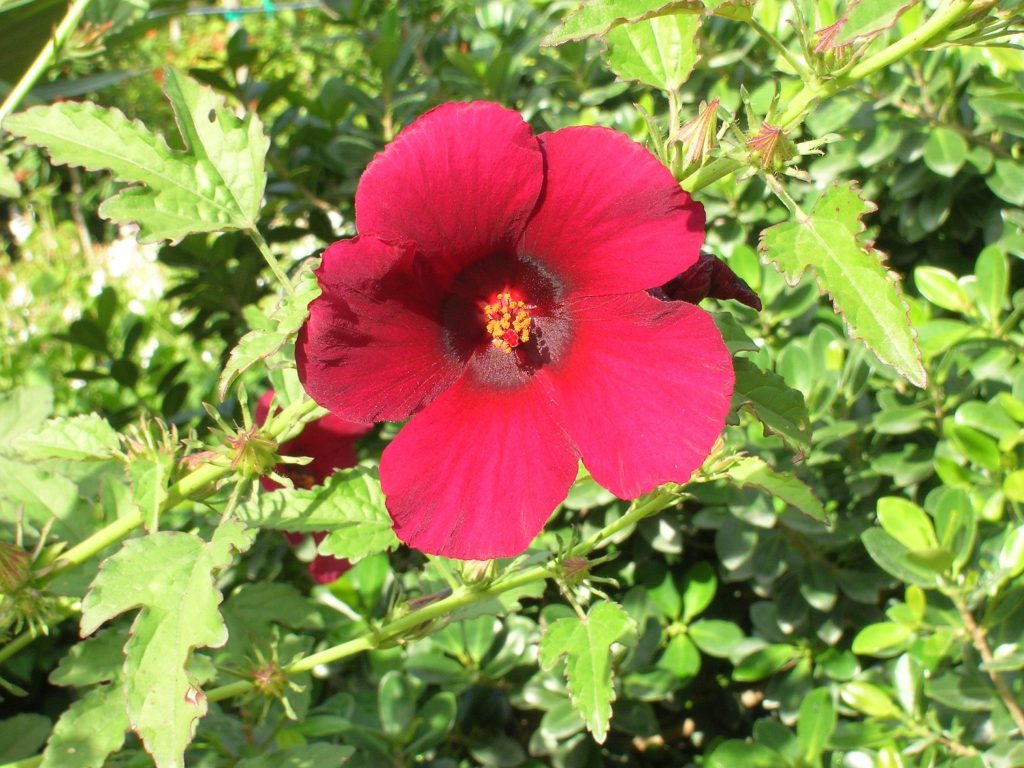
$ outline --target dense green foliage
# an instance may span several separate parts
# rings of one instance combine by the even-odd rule
[[[569,3],[435,0],[396,4],[337,0],[321,8],[221,18],[154,2],[98,1],[0,138],[3,357],[0,366],[0,625],[0,765],[107,766],[193,766],[604,766],[1007,768],[1024,765],[1024,200],[1024,60],[1019,4],[891,1],[672,3],[596,0],[575,14]],[[627,505],[583,475],[530,553],[513,562],[460,564],[395,547],[373,468],[396,425],[383,424],[359,444],[364,467],[337,474],[323,489],[259,492],[262,444],[252,438],[250,399],[272,385],[285,409],[257,435],[271,444],[317,414],[295,380],[292,340],[313,294],[309,260],[352,228],[354,186],[367,162],[406,125],[437,102],[486,98],[519,109],[537,131],[579,124],[609,125],[647,144],[708,209],[707,245],[760,294],[764,311],[708,301],[736,359],[735,419],[701,473]],[[310,541],[294,553],[276,531],[338,530],[323,550],[360,561],[334,584],[312,587],[300,560],[314,556]],[[0,3],[0,40],[39,46],[25,2]],[[28,63],[0,57],[0,78],[14,84]],[[701,134],[699,115],[717,98],[717,119]],[[840,20],[832,46],[816,32]]]

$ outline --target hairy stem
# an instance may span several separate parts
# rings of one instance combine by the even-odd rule
[[[75,0],[51,36],[30,66],[0,106],[0,123],[17,108],[61,48],[80,20],[91,0]]]
[[[284,290],[286,294],[294,294],[294,288],[277,258],[272,252],[263,236],[255,229],[247,229],[246,233],[257,247],[266,262]]]
[[[282,672],[289,676],[307,672],[318,666],[339,661],[401,639],[432,621],[445,617],[457,610],[539,581],[544,581],[557,575],[559,567],[555,562],[509,575],[485,585],[460,585],[448,596],[405,614],[354,639],[302,658],[283,668]],[[569,550],[567,556],[586,556],[596,549],[606,546],[617,534],[642,520],[672,505],[678,497],[674,491],[658,489],[635,503],[624,515],[610,523],[592,537]],[[219,701],[247,693],[255,687],[252,682],[243,680],[215,688],[206,695],[209,701]]]
[[[143,524],[143,514],[137,509],[109,524],[65,552],[48,570],[37,577],[37,584],[42,587],[59,575],[82,564],[125,537]],[[210,462],[203,464],[190,472],[169,488],[165,499],[160,508],[161,514],[188,499],[205,495],[215,489],[217,483],[235,471],[228,463]],[[296,424],[319,407],[312,399],[306,398],[294,403],[272,419],[265,431],[269,438],[276,440],[284,434],[292,432]],[[24,632],[0,649],[0,664],[31,643],[36,638],[32,632]]]
[[[778,52],[800,78],[808,85],[814,84],[816,80],[813,74],[802,63],[797,60],[793,54],[777,37],[764,27],[752,17],[746,21],[770,46]]]

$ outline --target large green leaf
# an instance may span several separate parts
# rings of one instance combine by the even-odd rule
[[[858,188],[851,182],[838,182],[825,192],[809,213],[766,229],[761,235],[759,250],[762,256],[776,265],[791,284],[797,284],[808,266],[813,270],[821,290],[829,294],[837,311],[842,315],[853,337],[861,339],[882,362],[893,367],[910,382],[919,387],[926,386],[927,376],[897,277],[884,266],[881,254],[860,238],[864,228],[861,217],[877,208],[860,196]]]
[[[60,459],[76,461],[104,460],[113,458],[119,447],[118,435],[108,422],[96,413],[70,417],[59,417],[48,421],[32,432],[23,435],[15,442],[15,449],[20,456],[29,459]]]
[[[552,669],[562,656],[566,657],[565,673],[573,703],[596,742],[603,743],[607,735],[611,714],[611,704],[615,697],[612,676],[611,646],[615,641],[636,635],[634,622],[622,608],[615,603],[599,602],[591,607],[585,618],[575,616],[560,619],[549,626],[541,641],[539,652],[540,663],[546,669]]]
[[[811,437],[811,424],[802,392],[788,386],[783,378],[775,373],[762,371],[750,360],[739,357],[734,359],[735,383],[732,405],[738,410],[747,409],[762,423],[765,434],[776,434],[792,449],[802,454],[809,450]]]
[[[567,15],[560,25],[544,38],[542,46],[555,46],[567,42],[602,36],[618,25],[634,23],[657,16],[674,13],[678,10],[698,10],[703,6],[698,0],[594,0],[581,4],[576,10]]]
[[[757,457],[745,457],[733,464],[728,470],[728,474],[732,480],[740,486],[757,488],[784,501],[810,517],[823,522],[827,520],[822,503],[813,493],[810,488],[795,476],[777,472],[763,460]]]
[[[356,560],[393,548],[399,543],[392,529],[392,523],[384,503],[384,497],[375,471],[364,468],[356,468],[335,473],[323,486],[310,489],[284,489],[262,495],[256,500],[242,507],[239,512],[240,518],[254,526],[299,533],[321,531],[330,531],[319,547],[320,553]]]
[[[611,47],[605,56],[607,63],[620,79],[639,82],[666,91],[675,91],[686,81],[701,56],[695,38],[703,20],[702,15],[691,13],[657,17],[611,29],[605,36]]]
[[[242,552],[252,544],[252,535],[238,522],[229,522],[219,527],[209,543],[194,535],[178,532],[163,532],[127,541],[121,550],[104,562],[82,604],[81,633],[87,636],[105,622],[125,612],[141,607],[132,624],[130,637],[125,646],[125,682],[128,718],[159,768],[182,767],[183,753],[193,736],[197,722],[207,711],[207,700],[186,667],[195,647],[219,647],[227,641],[227,632],[218,610],[221,594],[215,584],[214,575],[232,562],[232,550]]]
[[[682,13],[712,14],[732,18],[749,18],[752,0],[666,0],[591,0],[582,4],[565,18],[562,23],[543,39],[542,46],[556,46],[566,42],[604,36],[611,30],[621,25],[635,24],[653,18]]]
[[[38,427],[49,417],[53,409],[53,390],[48,387],[20,387],[0,396],[0,451],[6,451],[13,439]]]
[[[69,707],[58,720],[44,752],[41,768],[102,768],[108,756],[121,748],[129,723],[124,704],[124,691],[118,683],[94,687]]]
[[[3,127],[34,145],[46,148],[55,163],[82,166],[92,170],[109,170],[118,179],[143,185],[130,187],[102,204],[100,214],[118,223],[138,222],[141,242],[176,241],[191,233],[235,229],[255,229],[266,181],[263,160],[270,143],[256,114],[239,121],[228,108],[222,96],[171,68],[166,70],[165,91],[172,104],[186,151],[171,151],[163,138],[148,131],[140,122],[129,120],[117,109],[106,109],[88,102],[65,102],[33,108],[9,117]]]
[[[849,44],[857,40],[870,39],[893,26],[903,13],[918,2],[918,0],[852,0],[847,10],[834,26],[836,29],[835,34],[823,39],[823,48],[830,49]],[[823,34],[825,29],[818,33]]]

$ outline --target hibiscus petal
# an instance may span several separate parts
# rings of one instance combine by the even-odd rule
[[[495,389],[481,385],[469,370],[452,388],[412,419],[384,451],[380,468],[381,481],[397,536],[410,546],[427,553],[465,559],[489,559],[516,555],[526,549],[567,493],[576,475],[577,459],[552,415],[550,398],[537,376],[515,388]]]
[[[519,113],[484,101],[467,104],[449,103],[432,110],[411,124],[369,165],[360,180],[355,199],[357,231],[387,240],[413,240],[441,274],[451,276],[475,260],[513,247],[538,199],[543,181],[543,160],[536,140]]]
[[[630,292],[660,286],[695,263],[704,237],[704,208],[680,188],[670,172],[643,147],[615,131],[597,127],[574,127],[538,136],[545,158],[545,186],[539,206],[529,222],[519,252],[548,266],[565,283],[569,294],[595,295]]]
[[[405,419],[428,403],[455,381],[464,363],[445,344],[440,323],[442,294],[410,244],[388,244],[370,236],[336,242],[326,251],[317,274],[323,293],[310,305],[310,315],[299,334],[296,345],[296,361],[300,380],[311,397],[336,415],[350,421],[365,422]]]
[[[577,299],[567,306],[574,319],[574,342],[565,357],[543,371],[559,394],[559,418],[595,480],[621,498],[634,498],[664,482],[685,482],[703,462],[724,427],[734,383],[731,356],[709,314],[690,304],[661,302],[644,293]]]
[[[308,566],[308,571],[315,584],[328,584],[334,582],[350,569],[352,565],[349,560],[331,556],[317,555]]]

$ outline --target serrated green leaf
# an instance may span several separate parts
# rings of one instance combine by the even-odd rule
[[[666,0],[589,0],[567,15],[560,25],[547,35],[541,42],[542,47],[556,46],[567,42],[605,36],[612,29],[625,24],[632,24],[653,18],[682,13],[695,14],[711,14],[738,20],[750,18],[753,0]]]
[[[734,358],[735,384],[732,404],[737,410],[747,409],[762,423],[765,435],[772,434],[777,435],[794,451],[803,454],[810,448],[811,426],[803,394],[787,385],[782,377],[775,373],[762,371],[751,361],[744,358]]]
[[[0,458],[0,499],[8,499],[16,503],[23,511],[26,519],[39,528],[52,519],[56,521],[52,531],[58,536],[69,541],[80,541],[93,532],[95,524],[92,513],[85,504],[80,503],[77,485],[66,477],[43,471],[32,465]]]
[[[141,608],[132,624],[130,637],[125,646],[125,683],[128,718],[159,768],[181,768],[184,751],[193,736],[198,719],[206,713],[207,699],[186,667],[195,647],[219,647],[227,641],[227,631],[218,611],[221,596],[213,576],[232,562],[232,551],[242,552],[251,545],[253,534],[233,520],[219,527],[209,543],[190,533],[164,532],[130,540],[103,564],[82,604],[81,631],[84,637],[97,629],[101,624],[126,611]]]
[[[626,25],[621,25],[609,30],[605,37],[612,47],[604,54],[607,64],[621,80],[639,82],[666,91],[675,91],[687,80],[701,55],[695,39],[704,18],[697,13],[680,13],[669,16],[661,16]]]
[[[119,446],[118,435],[106,420],[96,413],[69,417],[59,417],[48,421],[32,432],[21,436],[15,443],[14,449],[22,457],[33,460],[46,459],[61,459],[75,461],[105,460],[113,457]]]
[[[622,24],[630,24],[657,16],[674,13],[681,10],[698,11],[702,8],[702,3],[696,0],[593,0],[582,4],[574,11],[567,15],[560,25],[542,40],[541,46],[556,46],[566,42],[602,36],[615,27]]]
[[[592,605],[585,618],[571,617],[560,619],[549,626],[540,643],[539,660],[544,669],[551,670],[562,656],[566,658],[565,674],[573,704],[584,720],[595,741],[602,744],[607,736],[611,713],[611,704],[615,699],[612,675],[611,645],[617,641],[630,639],[635,636],[635,623],[622,608],[615,603],[602,602]]]
[[[918,0],[852,0],[848,9],[839,20],[839,31],[829,44],[828,48],[833,48],[851,43],[861,39],[870,39],[893,26],[903,13],[918,2]]]
[[[140,122],[130,120],[116,109],[105,109],[91,103],[68,101],[30,109],[7,118],[3,127],[34,145],[46,148],[54,163],[81,166],[91,170],[109,170],[120,180],[145,185],[129,188],[101,204],[100,215],[120,223],[138,222],[140,242],[177,241],[188,234],[233,229],[255,229],[266,181],[263,160],[269,145],[258,116],[251,114],[241,121],[234,117],[221,95],[169,67],[165,77],[165,91],[174,110],[186,151],[171,151],[163,137],[150,133]]]
[[[123,648],[128,638],[127,629],[117,627],[102,630],[93,637],[73,645],[48,678],[52,685],[82,687],[113,680],[120,675],[124,662]]]
[[[130,723],[125,712],[124,692],[119,684],[111,684],[93,688],[69,707],[58,720],[44,752],[40,768],[102,768],[107,757],[121,748]]]
[[[133,500],[139,508],[146,529],[151,532],[156,531],[162,506],[167,497],[167,490],[173,466],[172,457],[160,455],[154,458],[135,458],[129,468],[129,473],[131,480]]]
[[[239,518],[253,526],[299,533],[328,531],[329,535],[319,544],[319,552],[356,561],[373,554],[391,549],[399,543],[392,529],[392,522],[384,503],[384,497],[375,471],[365,468],[355,468],[334,473],[323,486],[310,489],[282,489],[269,494],[263,494],[256,500],[239,508]]]
[[[37,428],[49,417],[53,409],[53,390],[48,387],[20,387],[0,396],[0,449],[5,451],[13,439]]]
[[[218,394],[223,399],[234,379],[260,361],[274,355],[302,325],[308,313],[308,306],[321,291],[311,272],[306,272],[297,282],[296,290],[283,298],[268,319],[268,328],[255,328],[246,333],[231,352],[218,382]]]
[[[757,345],[748,335],[732,313],[723,311],[710,313],[730,353],[734,355],[740,352],[747,351],[755,352],[759,349]]]
[[[727,474],[740,486],[757,488],[784,501],[810,517],[823,522],[827,520],[823,506],[807,485],[793,475],[787,475],[777,472],[759,457],[744,457],[727,469]]]
[[[837,724],[836,711],[829,688],[819,688],[810,692],[801,702],[796,725],[797,735],[805,765],[818,765],[822,753]]]
[[[883,265],[880,253],[860,239],[864,228],[860,218],[877,207],[862,198],[855,184],[838,182],[825,192],[810,212],[795,220],[777,224],[763,231],[760,239],[759,250],[762,256],[776,265],[794,286],[808,266],[812,269],[822,291],[830,295],[836,309],[843,317],[852,337],[862,340],[882,362],[893,367],[915,386],[925,387],[927,376],[897,277]]]

